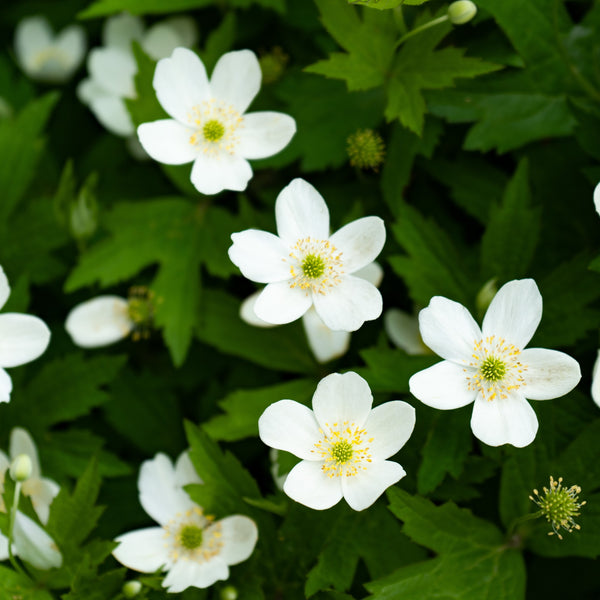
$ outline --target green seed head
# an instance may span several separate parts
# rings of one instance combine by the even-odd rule
[[[308,254],[304,259],[302,263],[302,270],[305,276],[312,279],[316,279],[322,276],[325,270],[325,262],[320,256],[312,254]]]
[[[213,119],[206,122],[203,127],[203,132],[204,138],[208,141],[215,142],[221,139],[225,132],[225,127],[219,120]]]
[[[182,546],[189,550],[194,550],[202,545],[203,536],[203,532],[201,528],[193,525],[185,525],[181,530],[179,534]]]
[[[385,146],[382,137],[376,132],[370,129],[361,129],[350,135],[347,139],[347,152],[350,159],[350,165],[362,169],[370,169],[377,171],[380,165],[383,163],[385,154]]]
[[[339,464],[343,464],[347,462],[352,458],[353,454],[353,447],[348,441],[342,440],[332,445],[331,450],[331,455],[335,460]]]
[[[477,13],[477,6],[470,0],[457,0],[449,5],[447,13],[450,22],[455,25],[461,25],[466,23],[472,19]]]
[[[496,382],[503,379],[507,372],[507,368],[505,362],[494,356],[490,356],[481,363],[479,371],[484,379],[490,382]]]

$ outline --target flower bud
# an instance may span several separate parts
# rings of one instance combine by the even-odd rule
[[[347,151],[350,161],[350,165],[362,169],[370,169],[377,171],[379,166],[383,163],[385,154],[385,146],[382,137],[375,131],[371,129],[359,129],[347,138]]]
[[[238,591],[234,586],[230,585],[221,590],[220,595],[221,600],[237,600],[238,596]]]
[[[122,590],[123,595],[127,598],[133,598],[138,595],[142,588],[141,582],[137,580],[130,580],[123,585]]]
[[[98,211],[96,199],[92,189],[93,185],[88,185],[89,177],[77,197],[71,204],[69,208],[69,228],[73,237],[77,240],[85,240],[92,236],[97,227],[97,219]]]
[[[481,318],[484,316],[491,302],[495,296],[498,290],[497,285],[497,278],[492,278],[484,284],[477,294],[475,301],[478,314]]]
[[[16,482],[23,482],[29,479],[32,473],[32,462],[30,457],[25,454],[19,454],[13,461],[10,467],[10,477]]]
[[[278,80],[283,74],[290,57],[278,46],[274,46],[271,51],[263,55],[258,59],[262,74],[262,83],[267,84],[272,83]]]
[[[449,5],[447,12],[448,17],[451,23],[455,25],[461,25],[466,23],[472,19],[477,13],[477,7],[471,0],[457,0]]]

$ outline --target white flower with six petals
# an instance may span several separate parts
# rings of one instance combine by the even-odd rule
[[[386,459],[397,453],[410,437],[415,424],[415,409],[405,402],[399,401],[387,402],[372,409],[373,398],[367,382],[356,373],[348,372],[344,374],[331,374],[320,381],[312,400],[313,411],[300,403],[287,399],[276,402],[266,409],[259,419],[259,434],[263,442],[273,448],[289,452],[302,459],[289,473],[283,486],[284,493],[296,501],[318,511],[329,508],[344,498],[353,509],[359,511],[371,506],[385,490],[406,475],[405,471],[399,464]]]
[[[481,330],[465,306],[437,295],[419,315],[421,336],[426,345],[445,360],[412,376],[409,383],[411,393],[428,406],[444,410],[458,408],[474,402],[471,424],[474,435],[487,445],[498,446],[507,443],[517,447],[525,447],[534,440],[538,427],[537,415],[526,399],[543,400],[559,397],[569,392],[579,382],[581,375],[578,363],[565,353],[553,350],[525,347],[531,339],[539,324],[542,314],[542,299],[534,279],[508,281],[497,293],[486,312]]]

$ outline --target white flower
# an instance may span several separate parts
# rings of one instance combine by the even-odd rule
[[[600,350],[598,350],[597,357],[593,368],[592,377],[592,381],[591,392],[592,398],[596,404],[600,407]]]
[[[32,79],[52,83],[62,83],[69,79],[80,64],[84,56],[86,48],[85,32],[80,25],[72,25],[65,29],[55,36],[46,18],[39,16],[24,18],[17,26],[15,33],[15,52],[18,63],[26,74]]]
[[[259,435],[264,443],[274,448],[292,453],[303,460],[291,470],[282,488],[288,496],[300,503],[317,510],[330,508],[344,497],[352,509],[359,511],[368,507],[389,487],[406,475],[405,471],[398,463],[386,460],[400,450],[409,438],[415,425],[415,410],[407,403],[400,401],[387,402],[372,409],[373,399],[367,382],[355,373],[350,372],[343,374],[332,374],[320,380],[312,400],[313,411],[298,402],[286,399],[275,403],[266,409],[259,419]]]
[[[225,189],[243,192],[252,176],[252,170],[247,160],[265,158],[277,153],[287,145],[296,131],[295,121],[288,115],[272,111],[245,113],[260,88],[261,74],[258,60],[251,50],[243,50],[226,53],[218,60],[209,82],[203,63],[193,52],[184,48],[176,48],[171,57],[159,61],[154,75],[153,84],[159,102],[172,119],[165,119],[143,124],[138,127],[138,136],[143,147],[150,156],[161,163],[178,165],[193,162],[191,181],[198,191],[204,194],[215,194]]]
[[[27,431],[21,428],[15,428],[11,431],[10,442],[10,458],[4,453],[0,451],[0,492],[3,492],[5,478],[9,470],[12,460],[21,455],[28,456],[31,462],[31,476],[22,483],[21,490],[22,494],[29,497],[40,521],[44,524],[48,522],[50,504],[59,491],[59,487],[53,480],[42,477],[37,449],[31,437]],[[15,519],[13,552],[27,562],[40,569],[48,569],[54,567],[59,567],[62,563],[62,557],[54,542],[46,532],[30,518],[18,511]],[[0,533],[0,560],[5,560],[9,557],[8,546],[8,539]],[[0,496],[0,512],[7,512],[4,503]]]
[[[102,295],[84,302],[74,307],[66,318],[65,327],[75,344],[84,348],[100,347],[114,343],[128,336],[133,329],[135,324],[130,316],[128,299],[113,295]]]
[[[294,179],[278,196],[275,207],[278,236],[254,229],[232,234],[233,245],[229,249],[229,257],[247,278],[267,285],[253,307],[257,317],[270,323],[281,324],[292,322],[306,313],[313,304],[318,315],[331,330],[355,331],[366,321],[378,318],[382,310],[382,297],[376,287],[364,279],[355,276],[356,272],[373,262],[381,251],[385,242],[385,229],[382,219],[372,216],[359,219],[348,224],[332,235],[329,234],[329,212],[323,199],[315,188],[302,179]]]
[[[474,402],[471,424],[474,435],[488,445],[496,446],[508,443],[517,447],[525,447],[534,440],[538,427],[536,414],[526,399],[543,400],[559,397],[569,392],[580,380],[581,374],[578,362],[564,353],[553,350],[534,348],[524,349],[537,328],[542,316],[542,299],[536,284],[532,279],[510,281],[499,290],[486,312],[481,330],[464,305],[436,295],[419,315],[421,335],[426,345],[445,360],[412,376],[409,382],[411,393],[424,403],[438,409],[454,409]]]
[[[111,132],[120,136],[133,136],[135,128],[125,104],[125,98],[132,99],[136,97],[134,77],[137,72],[137,67],[132,48],[132,41],[137,41],[148,55],[155,59],[159,59],[169,55],[177,46],[190,46],[196,43],[197,37],[196,27],[190,18],[178,17],[159,22],[145,32],[142,19],[127,14],[121,14],[107,20],[103,30],[103,47],[91,49],[87,62],[89,77],[80,83],[77,90],[79,99],[90,108],[102,125]]]
[[[389,309],[384,316],[384,325],[386,333],[395,345],[406,352],[409,355],[424,355],[432,353],[424,344],[419,331],[419,323],[417,317],[407,313],[398,309]]]
[[[229,566],[246,560],[251,554],[257,541],[258,532],[255,523],[246,516],[234,515],[217,521],[205,514],[199,506],[192,502],[182,487],[190,483],[201,483],[187,453],[183,453],[174,466],[165,454],[157,454],[154,459],[144,462],[141,468],[138,483],[140,501],[144,509],[160,526],[147,528],[124,534],[115,539],[120,545],[112,552],[116,559],[127,567],[140,572],[152,573],[160,569],[168,571],[163,583],[168,592],[180,592],[189,587],[205,588],[220,580],[229,578]]]
[[[593,198],[596,211],[600,214],[600,183],[598,183],[594,189]]]
[[[0,314],[0,402],[9,402],[12,389],[12,382],[10,377],[4,369],[25,364],[39,357],[46,349],[50,340],[50,331],[44,322],[37,317],[30,315],[15,313]],[[7,278],[1,266],[0,269],[0,309],[4,306],[10,294],[10,289]]]
[[[325,363],[341,356],[347,352],[350,344],[350,332],[342,331],[335,331],[326,326],[318,315],[313,306],[302,316],[302,322],[309,346],[318,362]],[[271,327],[276,326],[259,318],[254,311],[254,306],[261,293],[261,289],[247,298],[242,304],[240,310],[241,319],[249,324],[260,327]],[[380,285],[383,275],[383,270],[377,262],[373,262],[355,273],[354,276],[364,279],[377,287]]]

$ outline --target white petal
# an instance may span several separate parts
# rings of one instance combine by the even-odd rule
[[[315,188],[303,179],[296,178],[282,190],[276,199],[275,210],[278,236],[291,247],[300,239],[308,237],[319,240],[326,240],[329,236],[329,211],[323,198]]]
[[[353,276],[363,279],[367,281],[376,287],[380,286],[384,274],[383,269],[379,263],[374,261],[369,264],[353,273]]]
[[[474,435],[483,442],[491,446],[498,446],[504,444],[510,444],[516,447],[525,447],[534,440],[538,429],[538,422],[535,412],[522,395],[516,393],[506,397],[490,401],[486,400],[479,394],[475,401],[471,421],[471,427]]]
[[[291,277],[289,264],[284,260],[288,257],[289,250],[278,237],[273,234],[264,231],[253,229],[231,234],[233,244],[227,252],[231,260],[240,270],[245,277],[253,281],[261,283],[269,283],[289,280]]]
[[[180,44],[177,34],[169,25],[164,22],[159,22],[150,27],[144,36],[141,45],[144,51],[155,60],[157,60],[168,57]]]
[[[169,457],[162,453],[158,453],[154,458],[143,462],[140,471],[138,479],[138,486],[140,502],[146,513],[162,526],[169,522],[178,513],[183,513],[187,510],[194,508],[195,504],[191,500],[187,494],[181,487],[177,480],[174,467]]]
[[[11,291],[7,277],[4,271],[0,265],[0,309],[2,308],[8,299]]]
[[[165,58],[159,61],[154,74],[153,85],[160,103],[164,109],[169,115],[183,124],[191,124],[191,109],[203,102],[211,99],[210,89],[204,65],[198,56],[193,52],[185,48],[176,48],[170,58]]]
[[[200,154],[194,162],[191,175],[191,180],[196,189],[202,193],[208,195],[216,194],[224,190],[242,191],[246,189],[248,182],[252,177],[252,170],[248,162],[240,156],[222,153],[216,155]]]
[[[190,458],[188,451],[183,451],[175,462],[175,471],[174,475],[175,485],[182,487],[191,483],[203,483],[194,466]]]
[[[8,544],[8,539],[4,535],[0,533],[0,561],[3,561],[8,559],[9,557]]]
[[[346,353],[349,347],[351,335],[349,332],[341,331],[334,331],[325,325],[312,306],[302,317],[302,321],[309,345],[318,362],[324,363],[339,357]]]
[[[132,136],[135,132],[135,128],[130,115],[122,98],[112,95],[104,95],[91,100],[89,107],[98,120],[107,130],[116,135],[123,137]]]
[[[7,455],[2,451],[0,451],[0,479],[5,475],[7,470],[9,469],[11,462]]]
[[[295,501],[315,510],[323,510],[332,507],[342,499],[342,489],[340,477],[330,477],[322,471],[322,462],[314,462],[304,460],[296,465],[289,473],[283,487],[284,492]]]
[[[600,214],[600,183],[598,183],[594,189],[593,198],[596,211]]]
[[[198,41],[198,31],[194,19],[190,17],[180,16],[167,18],[163,23],[172,29],[176,34],[179,41],[178,45],[188,48],[195,46]]]
[[[9,375],[4,369],[0,368],[0,402],[10,402],[10,395],[12,391],[12,381]]]
[[[232,105],[240,113],[244,113],[260,89],[262,73],[256,56],[251,50],[240,50],[227,53],[221,56],[216,65],[211,76],[210,85],[213,96],[218,100]]]
[[[313,298],[316,311],[327,326],[334,330],[354,331],[360,328],[365,321],[377,319],[381,315],[382,309],[382,298],[378,289],[368,282],[362,279],[349,275],[342,278],[339,284],[329,289],[323,294],[314,294]]]
[[[14,313],[0,314],[0,367],[11,367],[21,365],[32,361],[41,355],[46,349],[50,340],[50,331],[44,322],[36,316]]]
[[[385,243],[386,235],[383,219],[372,216],[356,220],[344,226],[330,237],[330,241],[342,254],[343,267],[346,273],[352,273],[364,267],[373,261],[380,253]]]
[[[397,482],[407,474],[398,463],[390,461],[382,461],[370,464],[366,471],[362,471],[357,475],[353,477],[341,477],[343,496],[351,508],[357,511],[361,511],[372,505],[387,488]]]
[[[132,40],[141,41],[143,34],[144,26],[143,22],[139,17],[126,13],[122,13],[108,19],[104,25],[102,38],[103,40],[103,45],[119,48],[124,51],[131,52]]]
[[[370,413],[364,425],[369,439],[373,438],[369,445],[369,450],[374,460],[382,460],[394,455],[403,447],[410,437],[414,428],[416,420],[416,413],[414,408],[408,403],[401,401],[391,401],[375,407]]]
[[[56,40],[56,45],[60,51],[64,52],[65,57],[69,59],[68,65],[65,65],[66,69],[65,77],[69,77],[79,65],[84,57],[86,49],[86,39],[83,27],[76,25],[71,25],[59,33]]]
[[[366,420],[372,407],[373,399],[368,383],[356,373],[348,372],[343,374],[335,373],[328,375],[320,381],[313,396],[312,403],[316,420],[321,428],[328,434],[334,424],[341,424],[347,421],[361,428]]]
[[[22,490],[23,494],[30,497],[36,513],[42,524],[47,524],[49,518],[50,506],[53,500],[58,494],[60,489],[57,483],[50,479],[42,477],[36,478],[32,477],[23,483]]]
[[[421,335],[424,343],[442,358],[460,363],[467,362],[471,359],[475,344],[482,338],[481,330],[467,309],[463,305],[443,297],[437,296],[432,298],[428,306],[419,312],[419,323]]]
[[[274,325],[263,320],[256,316],[254,309],[255,304],[262,290],[258,290],[243,301],[240,307],[240,317],[244,322],[257,327],[269,328],[274,327]]]
[[[593,399],[596,404],[600,407],[600,350],[598,350],[597,357],[593,368],[592,379],[591,394]]]
[[[99,347],[109,345],[127,337],[133,328],[133,323],[129,317],[127,300],[118,296],[107,295],[97,297],[84,302],[73,308],[67,317],[65,327],[75,344],[84,348]]]
[[[465,368],[450,361],[442,361],[411,376],[409,380],[409,387],[411,394],[427,405],[437,409],[446,410],[462,407],[474,401],[476,396],[476,391],[467,389],[467,372]],[[472,373],[476,371],[471,368]]]
[[[137,65],[132,54],[113,47],[105,48],[102,47],[91,50],[88,56],[88,70],[92,78],[99,85],[115,96],[121,97],[134,98],[136,94],[134,83],[134,76],[137,71]]]
[[[258,317],[263,320],[275,324],[283,324],[292,322],[301,317],[312,305],[312,297],[304,291],[297,287],[291,288],[288,282],[284,281],[282,282],[269,283],[261,293],[255,304],[255,312]]]
[[[41,474],[39,458],[36,446],[28,431],[20,427],[16,427],[11,430],[9,449],[11,460],[15,460],[18,455],[23,454],[27,455],[30,459],[32,468],[31,477],[35,479],[39,478]]]
[[[229,576],[229,570],[226,564],[217,556],[204,563],[198,563],[192,560],[180,560],[175,563],[163,581],[162,585],[167,588],[167,592],[174,593],[181,592],[190,587],[205,588],[220,580],[226,580]]]
[[[137,129],[138,138],[145,151],[154,159],[164,164],[179,165],[191,162],[197,158],[199,150],[190,140],[193,130],[172,119],[165,119],[141,124]]]
[[[429,351],[423,343],[419,331],[419,322],[417,317],[409,314],[397,309],[390,309],[384,315],[384,321],[385,331],[395,345],[410,355],[418,355],[427,354]]]
[[[249,159],[259,159],[271,156],[279,152],[288,145],[296,131],[296,124],[293,118],[283,113],[266,111],[246,114],[243,118],[243,125],[238,131],[239,142],[235,150],[243,157]]]
[[[168,549],[165,544],[165,530],[161,527],[152,527],[134,531],[121,535],[114,540],[120,544],[111,552],[116,560],[128,568],[145,573],[152,573],[164,566],[169,564],[169,560]]]
[[[526,398],[537,400],[543,400],[561,397],[571,391],[577,384],[581,378],[581,372],[578,362],[567,354],[555,350],[532,348],[523,350],[521,357],[521,363],[527,366],[527,370],[522,374],[526,384],[521,390]]]
[[[509,343],[520,349],[524,348],[530,340],[538,327],[542,314],[542,298],[534,279],[512,280],[500,288],[490,305],[484,318],[482,329],[484,337],[495,335],[497,337],[503,338]]]
[[[223,547],[218,555],[226,564],[231,565],[237,564],[249,558],[253,551],[258,538],[258,530],[254,521],[247,517],[239,515],[235,515],[225,518],[219,521],[221,527]]]
[[[18,23],[15,32],[15,52],[19,63],[24,70],[29,73],[33,71],[34,67],[33,62],[38,54],[52,45],[54,34],[46,18],[39,16],[35,16],[24,19]]]
[[[315,460],[314,447],[321,437],[315,416],[309,408],[295,401],[284,399],[269,406],[262,414],[258,421],[259,435],[263,443],[273,448],[286,451],[306,460]]]
[[[27,516],[17,511],[14,527],[14,540],[16,552],[18,556],[36,568],[44,570],[62,566],[62,556],[53,540],[43,529]]]

